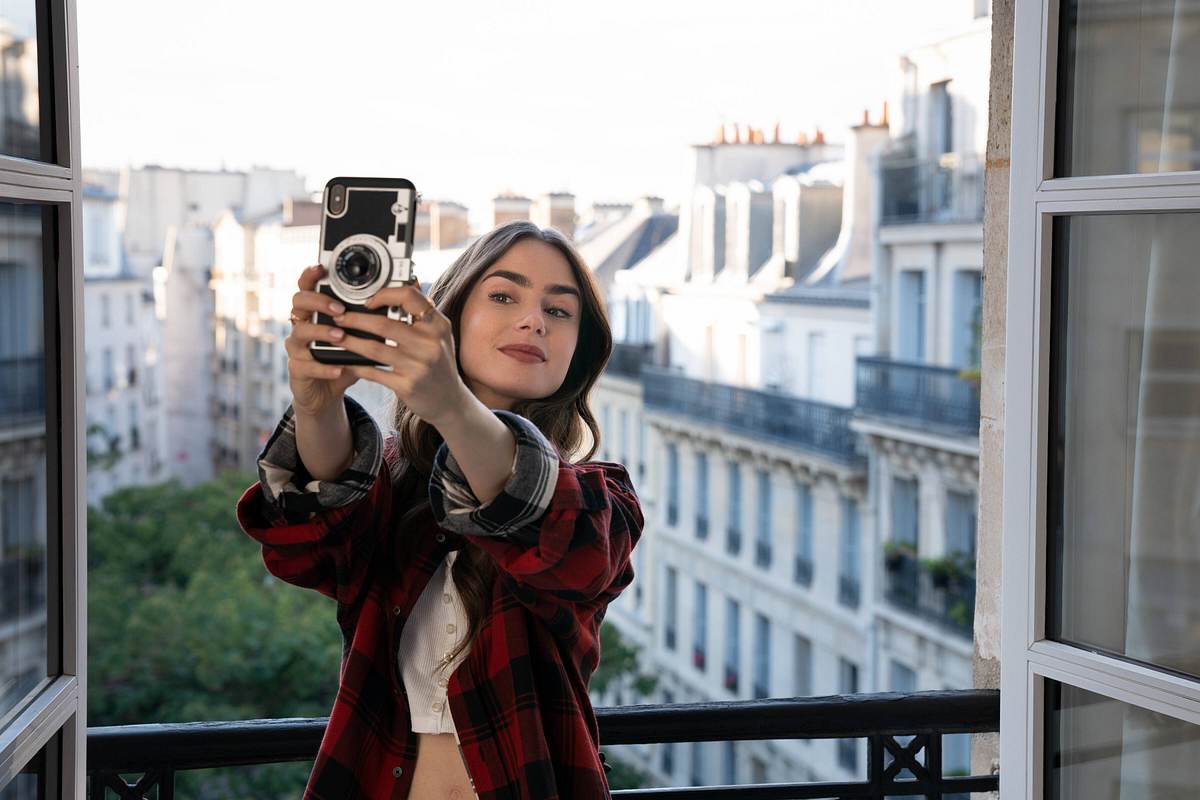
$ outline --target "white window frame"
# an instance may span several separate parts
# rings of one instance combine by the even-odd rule
[[[1059,0],[1016,0],[1014,8],[1013,71],[1005,361],[1002,516],[1002,613],[1000,762],[1002,800],[1044,798],[1046,683],[1053,680],[1194,724],[1200,724],[1200,682],[1046,639],[1046,517],[1048,394],[1050,339],[1050,279],[1052,223],[1057,215],[1150,212],[1200,211],[1200,171],[1055,178],[1053,172]]]

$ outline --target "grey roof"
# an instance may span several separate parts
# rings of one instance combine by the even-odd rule
[[[679,222],[678,214],[656,213],[647,217],[639,227],[599,264],[592,265],[595,272],[614,271],[630,267],[638,263],[660,244],[676,232]]]

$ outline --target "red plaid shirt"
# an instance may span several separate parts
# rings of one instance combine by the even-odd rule
[[[493,410],[512,430],[518,445],[514,470],[501,494],[481,507],[443,442],[428,483],[433,517],[416,530],[394,529],[404,509],[393,507],[395,481],[406,466],[391,436],[385,444],[369,414],[347,396],[356,457],[337,481],[312,482],[296,454],[292,411],[290,407],[260,456],[260,481],[248,488],[236,505],[242,530],[261,544],[267,571],[290,584],[311,588],[337,601],[337,619],[344,636],[339,688],[303,798],[307,800],[408,797],[418,745],[398,664],[398,643],[413,606],[446,553],[470,542],[492,556],[499,572],[485,620],[466,657],[448,680],[447,697],[465,762],[480,800],[590,800],[611,797],[600,758],[598,727],[586,688],[600,658],[599,629],[607,607],[635,578],[630,557],[644,526],[640,505],[624,466],[611,462],[568,463],[530,420],[505,410]],[[397,536],[417,537],[416,558],[400,564],[394,545]]]

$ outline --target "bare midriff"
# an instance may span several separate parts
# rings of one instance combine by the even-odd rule
[[[413,779],[407,800],[477,800],[477,795],[473,789],[468,771],[454,734],[449,732],[440,734],[418,733],[418,750]]]

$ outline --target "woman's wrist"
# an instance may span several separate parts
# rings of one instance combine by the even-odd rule
[[[340,395],[337,400],[318,412],[310,412],[293,407],[297,449],[299,456],[310,476],[316,480],[335,480],[353,461],[353,439],[344,400]]]

